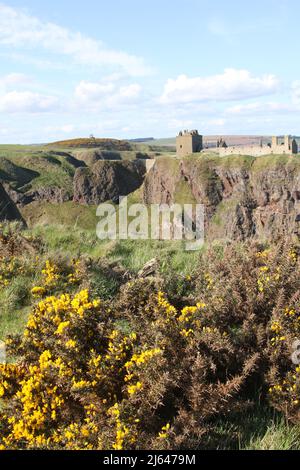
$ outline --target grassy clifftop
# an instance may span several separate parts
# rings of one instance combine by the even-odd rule
[[[122,140],[103,138],[79,138],[73,139],[60,141],[52,143],[46,145],[46,147],[61,149],[82,148],[100,148],[105,150],[120,151],[125,151],[132,150],[133,147],[128,141]]]

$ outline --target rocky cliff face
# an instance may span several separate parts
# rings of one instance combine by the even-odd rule
[[[88,204],[98,204],[110,200],[117,202],[119,196],[124,196],[134,191],[142,185],[146,169],[145,162],[139,161],[98,161],[90,168],[78,168],[75,173],[74,180],[74,201],[79,203]]]
[[[204,203],[206,214],[206,239],[244,240],[250,237],[273,240],[280,236],[292,234],[295,229],[295,218],[300,212],[300,156],[277,156],[273,155],[256,158],[252,157],[234,156],[221,158],[204,154],[191,156],[181,159],[166,157],[157,158],[153,167],[154,160],[113,161],[99,160],[94,161],[95,153],[91,154],[91,161],[84,162],[62,152],[52,155],[48,153],[42,156],[36,155],[26,160],[19,166],[2,158],[0,168],[0,191],[1,207],[0,219],[21,219],[17,206],[21,209],[32,204],[47,203],[63,204],[73,198],[76,203],[96,205],[107,200],[117,202],[119,197],[133,192],[140,188],[137,198],[142,194],[143,203]],[[35,170],[28,169],[32,161],[35,165]]]
[[[78,161],[82,163],[81,166],[90,166],[94,165],[97,161],[102,160],[121,160],[121,154],[118,152],[108,151],[97,149],[86,149],[88,150],[74,151],[74,155]]]
[[[144,201],[148,203],[197,202],[205,205],[206,213],[206,238],[212,240],[218,238],[236,240],[244,240],[250,237],[275,240],[278,236],[291,234],[295,229],[295,217],[300,211],[300,158],[296,156],[292,157],[279,156],[257,157],[230,157],[226,158],[204,157],[190,157],[180,160],[175,160],[171,163],[164,159],[158,160],[146,177],[143,188]]]
[[[69,201],[73,198],[69,193],[69,192],[61,188],[55,186],[51,187],[45,187],[37,188],[36,190],[28,191],[24,193],[12,189],[9,185],[4,183],[3,185],[7,193],[11,199],[17,206],[21,208],[28,204],[36,201],[39,202],[46,202],[53,203],[57,204]]]
[[[1,183],[0,184],[0,219],[1,221],[6,220],[12,221],[13,220],[18,220],[23,221],[22,217],[20,213],[15,204],[8,195],[5,190]]]

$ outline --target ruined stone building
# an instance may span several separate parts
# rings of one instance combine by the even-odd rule
[[[273,136],[272,139],[272,143],[267,145],[263,145],[262,140],[260,145],[239,146],[221,147],[219,149],[219,156],[240,155],[260,156],[265,155],[276,154],[280,155],[285,154],[298,154],[298,146],[296,140],[291,138],[290,136],[285,136],[282,143],[279,137]]]
[[[222,137],[217,140],[216,148],[210,150],[217,151],[220,156],[241,155],[247,155],[256,157],[265,155],[276,154],[281,155],[285,154],[289,155],[298,153],[298,146],[296,140],[287,135],[282,138],[273,136],[270,144],[263,144],[262,139],[259,145],[242,145],[228,146]],[[183,157],[195,153],[201,152],[203,149],[203,136],[199,134],[197,130],[187,131],[189,130],[180,131],[176,139],[176,149],[178,157]]]
[[[189,130],[185,130],[178,133],[176,140],[176,147],[177,155],[181,157],[194,153],[200,152],[203,148],[203,136],[199,134],[197,130],[187,131]]]
[[[217,148],[226,148],[229,146],[225,143],[227,142],[222,138],[218,140],[217,143]]]

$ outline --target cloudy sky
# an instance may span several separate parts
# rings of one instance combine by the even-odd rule
[[[89,135],[123,138],[173,136],[182,128],[198,128],[202,134],[300,134],[300,89],[299,36],[300,0],[255,0],[239,2],[235,0],[108,0],[0,0],[0,143],[36,143]]]

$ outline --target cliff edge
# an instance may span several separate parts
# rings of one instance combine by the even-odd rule
[[[145,203],[199,203],[205,205],[206,215],[206,236],[208,240],[218,239],[244,240],[250,237],[261,239],[275,240],[280,236],[288,235],[294,232],[296,215],[300,213],[300,158],[296,156],[279,156],[273,155],[262,157],[233,156],[224,158],[206,155],[201,156],[189,156],[185,158],[172,160],[164,158],[157,160],[155,165],[146,176],[143,187],[143,198]]]

